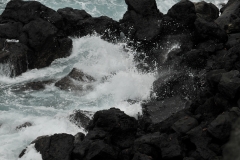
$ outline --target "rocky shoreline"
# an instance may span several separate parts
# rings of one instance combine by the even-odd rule
[[[39,137],[32,142],[37,151],[41,153],[43,160],[168,160],[240,160],[239,145],[240,87],[240,32],[239,23],[240,15],[239,11],[240,1],[230,0],[220,11],[220,17],[218,8],[212,4],[204,2],[194,3],[187,0],[183,0],[176,4],[164,15],[158,10],[155,0],[124,0],[129,8],[121,20],[117,22],[106,16],[98,17],[93,17],[84,11],[70,8],[65,8],[55,11],[35,1],[10,0],[0,18],[0,63],[11,63],[13,67],[10,76],[18,76],[30,69],[48,67],[55,58],[66,57],[71,53],[72,41],[68,36],[76,36],[80,37],[97,33],[105,40],[114,43],[123,40],[140,53],[143,52],[147,55],[138,54],[135,59],[140,62],[139,69],[144,70],[150,70],[157,65],[160,74],[165,68],[171,71],[158,78],[153,84],[153,91],[150,101],[142,104],[143,114],[136,119],[115,108],[96,112],[91,119],[79,110],[70,117],[74,124],[79,122],[81,126],[86,126],[87,134],[80,133],[76,135],[60,134]],[[72,80],[80,81],[78,88],[82,89],[81,83],[85,83],[90,86],[94,78],[74,68],[70,74],[55,84],[62,89],[73,89]],[[42,83],[34,82],[27,87],[38,89],[44,87]],[[24,156],[26,149],[19,156]],[[22,125],[19,129],[26,126]],[[144,64],[148,64],[147,68]]]

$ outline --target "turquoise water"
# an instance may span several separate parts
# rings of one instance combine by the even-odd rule
[[[127,8],[126,3],[125,5],[125,0],[75,0],[36,0],[55,10],[60,9],[58,8],[71,7],[77,9],[84,9],[94,17],[99,16],[105,15],[117,20],[121,19],[124,13],[126,12]],[[161,12],[166,13],[170,7],[180,0],[156,0],[158,7],[159,8]],[[0,0],[0,13],[4,10],[6,3],[10,1],[11,0]],[[228,1],[226,0],[206,0],[206,2],[210,2],[215,4],[218,5],[221,3],[225,3]],[[198,2],[201,0],[191,0],[194,2]]]
[[[69,121],[69,115],[73,113],[75,109],[85,110],[94,112],[103,109],[107,109],[113,107],[119,108],[129,115],[135,117],[141,111],[140,100],[148,100],[152,84],[156,77],[156,72],[146,73],[139,72],[136,68],[136,64],[133,60],[134,51],[126,49],[124,43],[114,44],[109,43],[102,40],[97,36],[87,37],[79,39],[73,39],[73,50],[70,57],[55,60],[50,67],[37,70],[30,70],[18,77],[14,78],[9,78],[8,71],[11,66],[0,64],[0,156],[0,160],[17,160],[20,152],[33,140],[38,136],[49,135],[56,133],[64,133],[75,134],[78,132],[84,132],[83,128],[79,128]],[[93,16],[97,16],[106,15],[116,20],[120,20],[126,10],[125,0],[63,0],[38,0],[42,3],[56,10],[63,7],[71,7],[85,10]],[[57,81],[69,73],[73,68],[77,68],[94,77],[97,81],[92,84],[93,90],[84,92],[61,91],[54,86],[54,82],[46,85],[46,89],[37,91],[31,90],[22,90],[21,86],[29,82],[49,80]],[[158,0],[157,3],[161,12],[166,13],[169,8],[178,1],[176,0]],[[41,155],[35,151],[33,146],[29,146],[26,156],[20,160],[41,160]],[[26,122],[31,122],[32,126],[16,131],[16,127]],[[10,0],[0,0],[0,12],[2,12],[6,4]],[[126,101],[130,99],[138,102],[134,104],[130,104]],[[207,1],[217,4],[224,1]]]

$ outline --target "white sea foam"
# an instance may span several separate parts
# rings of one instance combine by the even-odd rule
[[[35,147],[33,146],[36,144],[32,144],[28,146],[23,157],[22,157],[17,160],[42,160],[42,157],[40,153],[36,151]]]
[[[0,102],[0,124],[2,124],[0,130],[0,160],[14,160],[25,147],[32,141],[39,136],[44,135],[50,135],[56,133],[65,133],[74,134],[84,131],[68,121],[68,116],[73,113],[73,110],[78,109],[92,111],[96,111],[113,107],[119,108],[129,115],[136,117],[141,111],[140,100],[148,99],[152,84],[155,79],[155,73],[144,73],[140,72],[136,69],[136,65],[133,59],[134,52],[130,50],[127,53],[123,48],[123,44],[113,44],[103,41],[99,36],[88,36],[86,37],[73,39],[73,48],[71,56],[54,61],[51,66],[42,69],[38,69],[31,70],[15,78],[10,78],[6,76],[0,76],[0,93],[1,97]],[[21,90],[20,84],[36,81],[52,79],[57,80],[69,73],[75,67],[92,76],[97,80],[93,85],[93,90],[83,95],[77,92],[61,91],[52,84],[48,85],[45,90],[37,91],[26,90],[28,91]],[[16,131],[16,127],[26,122],[30,122],[32,126]],[[28,158],[35,154],[31,149],[29,154],[24,158]],[[133,104],[126,102],[130,99],[137,102]]]

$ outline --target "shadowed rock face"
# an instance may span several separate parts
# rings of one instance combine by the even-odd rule
[[[216,6],[211,3],[206,3],[205,1],[201,1],[201,2],[194,3],[197,17],[205,19],[207,21],[212,21],[218,18],[219,16],[219,10]]]

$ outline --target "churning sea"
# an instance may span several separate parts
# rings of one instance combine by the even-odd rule
[[[8,72],[9,66],[0,64],[0,160],[17,160],[21,150],[28,146],[30,142],[39,136],[57,133],[65,133],[74,134],[85,131],[69,121],[69,116],[76,109],[91,111],[96,111],[113,107],[119,108],[129,115],[136,117],[138,113],[142,113],[140,104],[142,100],[148,100],[150,93],[152,84],[158,75],[153,71],[149,73],[141,72],[137,70],[134,60],[134,51],[126,48],[124,43],[113,44],[102,40],[96,35],[94,36],[88,36],[81,38],[73,38],[73,47],[72,54],[68,57],[55,60],[50,66],[42,69],[38,69],[30,70],[18,77],[10,78]],[[105,15],[117,20],[121,19],[127,8],[124,0],[38,0],[38,1],[55,10],[65,7],[70,7],[78,9],[84,9],[94,17]],[[93,85],[93,90],[83,93],[60,90],[52,84],[47,85],[46,89],[38,91],[30,90],[22,90],[20,86],[29,82],[49,80],[57,80],[67,75],[73,68],[77,68],[92,76],[97,80]],[[157,5],[161,12],[166,13],[168,9],[179,0],[157,0]],[[41,155],[35,151],[32,145],[27,150],[28,154],[21,158],[21,160],[42,160]],[[26,122],[30,122],[33,126],[16,131],[16,127]],[[9,0],[0,0],[0,13],[2,13],[6,5]],[[207,0],[207,2],[211,2],[218,6],[227,0]],[[133,104],[127,102],[130,99],[138,102]],[[200,0],[192,0],[197,3]],[[104,76],[108,78],[103,81]]]

